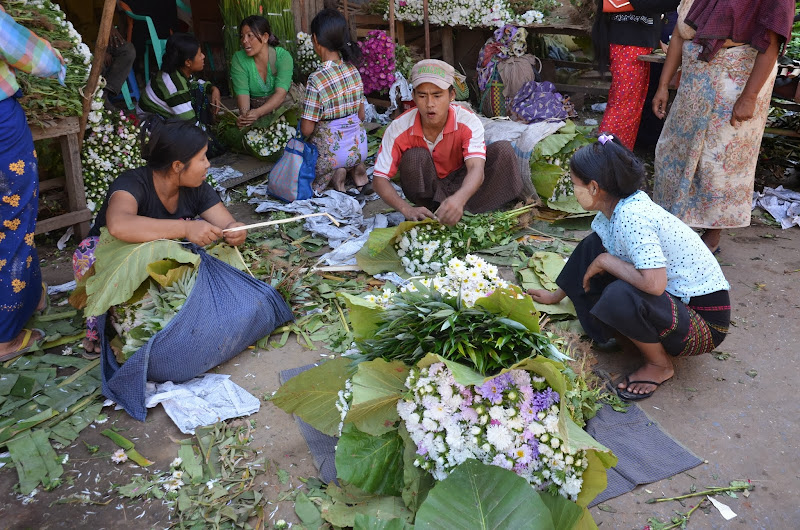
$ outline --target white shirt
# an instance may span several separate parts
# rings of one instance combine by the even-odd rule
[[[730,290],[730,286],[714,256],[697,233],[687,225],[655,203],[643,191],[639,191],[619,201],[609,221],[601,211],[593,220],[592,228],[598,235],[609,253],[633,265],[637,269],[666,268],[667,278],[666,291],[687,303],[691,297],[708,294],[721,290]]]

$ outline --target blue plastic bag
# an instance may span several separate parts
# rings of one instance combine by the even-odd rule
[[[268,194],[286,202],[308,199],[312,197],[312,184],[315,178],[318,149],[312,143],[304,141],[299,136],[289,140],[281,157],[270,172],[268,183]]]
[[[104,395],[121,406],[135,419],[142,421],[146,419],[145,388],[147,381],[161,382],[172,381],[176,383],[185,382],[234,357],[284,323],[294,319],[291,310],[280,294],[272,287],[196,248],[201,258],[195,284],[182,308],[170,322],[122,365],[117,362],[105,332],[106,318],[102,315],[98,320],[102,360],[102,390]]]

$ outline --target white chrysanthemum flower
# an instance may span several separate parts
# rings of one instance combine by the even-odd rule
[[[116,464],[120,464],[125,462],[129,459],[127,455],[123,449],[119,449],[113,453],[111,457],[112,462]]]

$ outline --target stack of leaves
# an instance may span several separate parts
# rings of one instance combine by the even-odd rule
[[[569,161],[574,153],[580,148],[594,142],[587,136],[590,131],[589,127],[576,126],[572,121],[568,120],[566,124],[554,134],[547,137],[537,143],[531,156],[530,161],[532,180],[537,192],[549,208],[573,214],[587,213],[580,206],[575,198],[569,173]]]
[[[244,528],[251,517],[258,517],[262,524],[266,517],[263,495],[260,490],[272,463],[267,458],[249,446],[253,433],[249,423],[239,428],[219,423],[211,426],[197,428],[195,437],[181,442],[177,458],[173,460],[169,470],[151,475],[138,475],[131,483],[117,487],[118,494],[128,499],[152,499],[164,501],[173,509],[179,526],[193,528]]]
[[[466,212],[459,223],[452,227],[441,225],[436,220],[406,221],[395,227],[372,230],[366,244],[356,255],[358,265],[369,274],[392,271],[401,274],[424,274],[437,273],[442,270],[451,257],[463,258],[469,253],[507,244],[513,239],[516,232],[528,224],[534,205],[527,205],[508,211],[499,211],[483,214],[470,214]]]
[[[197,276],[197,270],[179,264],[175,261],[173,270],[178,274],[170,275],[164,286],[154,280],[144,296],[139,301],[130,301],[112,308],[112,323],[118,336],[110,343],[119,364],[122,364],[142,347],[157,333],[165,328],[183,306],[193,287]]]
[[[346,296],[351,313],[351,320],[372,323],[368,336],[356,336],[356,342],[364,359],[398,360],[411,365],[415,364],[429,353],[436,353],[444,359],[466,365],[484,375],[495,374],[526,358],[540,355],[559,361],[567,358],[540,332],[537,313],[530,298],[521,294],[518,288],[500,288],[489,296],[477,300],[473,307],[465,307],[459,297],[448,296],[418,283],[416,292],[401,292],[394,295],[389,306],[384,309],[365,300]]]
[[[37,356],[30,355],[19,357],[0,369],[0,447],[7,446],[10,456],[0,460],[9,465],[13,464],[18,473],[20,493],[27,495],[41,484],[49,490],[61,484],[62,464],[69,455],[57,455],[52,446],[63,448],[69,446],[78,436],[81,431],[96,419],[103,404],[99,401],[101,382],[99,360],[92,361],[68,356],[48,354]],[[63,374],[63,370],[73,370],[70,375]]]
[[[528,260],[526,266],[517,269],[517,273],[521,279],[521,286],[523,290],[536,289],[543,289],[554,292],[558,287],[556,281],[565,264],[565,260],[560,254],[553,252],[536,251]],[[533,302],[536,309],[553,317],[568,318],[577,316],[574,307],[570,299],[566,298],[557,304],[542,304],[538,302]]]
[[[41,126],[45,126],[54,119],[82,115],[82,99],[79,91],[85,84],[88,78],[92,55],[90,50],[58,5],[50,0],[4,0],[2,4],[6,12],[19,23],[49,42],[60,52],[65,61],[67,68],[65,87],[60,85],[58,79],[43,79],[17,70],[16,77],[24,95],[20,100],[29,122]]]

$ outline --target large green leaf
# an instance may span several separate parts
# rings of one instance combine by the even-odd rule
[[[171,259],[180,263],[196,265],[201,258],[185,248],[179,242],[172,240],[158,240],[145,243],[132,244],[121,241],[108,234],[107,229],[103,228],[96,251],[95,274],[87,281],[86,290],[88,298],[85,310],[86,316],[94,316],[103,314],[111,307],[128,301],[137,289],[149,276],[147,266],[151,263],[164,259]]]
[[[508,470],[469,459],[457,467],[448,477],[433,488],[417,513],[414,528],[512,529],[516,528],[553,530],[552,521],[549,511],[537,492],[523,478]]]
[[[576,316],[576,312],[573,303],[566,296],[562,301],[557,304],[544,304],[534,301],[533,302],[534,307],[541,313],[544,313],[552,316],[557,315],[569,315]],[[521,280],[520,284],[523,290],[536,289],[545,289],[535,272],[530,268],[525,268],[518,271]]]
[[[431,474],[413,465],[413,463],[417,456],[417,446],[411,438],[404,424],[401,424],[398,431],[404,443],[403,458],[403,475],[404,485],[402,496],[404,502],[407,508],[415,513],[426,498],[429,492],[434,487],[435,482]]]
[[[540,492],[540,498],[548,508],[553,522],[553,530],[573,530],[584,515],[584,508],[560,495],[555,495],[544,492]]]
[[[588,463],[587,468],[582,475],[583,481],[582,489],[577,498],[576,503],[581,506],[586,507],[595,499],[595,497],[605,490],[607,486],[607,470],[616,465],[619,459],[609,450],[602,451],[595,449],[586,450],[586,456]]]
[[[24,495],[28,495],[41,483],[47,486],[54,480],[59,478],[63,473],[63,468],[60,464],[61,460],[54,451],[48,439],[47,430],[39,429],[17,437],[6,445],[16,468],[19,480],[20,492]]]
[[[567,196],[561,197],[556,201],[546,201],[546,206],[551,209],[564,212],[570,214],[575,214],[594,215],[594,212],[588,212],[578,203],[577,198],[573,195],[569,195]]]
[[[413,519],[413,514],[404,506],[401,498],[394,496],[379,496],[354,504],[348,504],[334,500],[333,502],[324,502],[321,508],[321,516],[335,527],[343,528],[355,526],[356,517],[360,515],[388,521],[398,518],[407,521]],[[329,485],[329,491],[336,486]]]
[[[337,477],[367,492],[385,495],[401,495],[403,487],[403,441],[395,430],[380,436],[373,436],[362,432],[348,424],[339,440],[336,448],[335,461]]]
[[[190,265],[186,265],[170,259],[166,259],[153,262],[147,265],[147,269],[149,276],[163,287],[168,287],[183,277],[183,276],[194,268]]]
[[[406,391],[404,384],[410,369],[403,363],[399,361],[388,362],[380,358],[360,363],[352,380],[352,389],[353,399],[345,421],[353,423],[360,431],[377,436],[396,429],[395,424],[400,419],[397,410],[397,402]]]
[[[240,270],[248,273],[252,275],[239,250],[238,247],[232,246],[225,243],[219,243],[206,250],[208,254]]]
[[[340,414],[335,406],[339,391],[344,389],[346,380],[349,376],[350,359],[340,357],[329,361],[299,374],[288,381],[271,397],[270,401],[286,412],[295,414],[318,430],[331,436],[336,436],[341,419]]]
[[[354,333],[354,339],[357,341],[372,337],[379,324],[383,309],[378,305],[359,296],[352,295],[348,293],[341,292],[336,295],[344,300],[348,308],[350,323]]]
[[[558,182],[566,171],[563,167],[545,162],[541,160],[537,160],[530,163],[531,171],[531,178],[538,195],[546,200],[552,196]]]
[[[565,262],[562,256],[553,252],[548,252],[538,251],[533,254],[529,261],[529,266],[531,266],[545,288],[552,291],[558,288],[556,281],[558,277],[565,265]]]
[[[390,520],[376,518],[376,517],[359,513],[355,517],[353,526],[354,530],[404,530],[414,528],[405,519],[399,518],[388,519]]]
[[[565,129],[563,128],[556,133],[546,137],[537,143],[534,149],[534,156],[549,157],[558,154],[575,136],[575,132],[561,133],[561,131]]]
[[[404,277],[408,277],[408,274],[403,267],[393,245],[387,245],[379,252],[373,255],[365,244],[356,255],[356,260],[359,267],[367,273],[372,275],[385,272],[394,272]]]
[[[456,382],[465,386],[482,384],[487,378],[471,368],[454,361],[448,360],[443,358],[437,354],[429,353],[417,363],[417,367],[424,368],[438,362],[443,362],[453,374]]]
[[[492,294],[487,297],[481,298],[476,301],[475,306],[483,308],[495,314],[504,316],[522,324],[531,331],[538,333],[540,330],[538,321],[539,319],[539,313],[533,305],[532,299],[528,295],[523,295],[520,289],[514,285],[508,288],[495,290]]]

